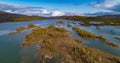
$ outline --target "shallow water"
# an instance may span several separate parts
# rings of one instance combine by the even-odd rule
[[[84,45],[88,46],[102,50],[103,50],[114,55],[119,56],[120,56],[120,42],[119,40],[114,39],[114,37],[119,36],[120,36],[120,27],[118,26],[101,26],[98,28],[94,26],[81,26],[79,21],[73,21],[75,22],[68,20],[63,20],[66,24],[64,25],[62,25],[58,26],[56,23],[60,20],[36,20],[36,21],[20,22],[14,22],[0,23],[0,63],[37,63],[39,62],[37,58],[37,55],[34,53],[36,52],[36,48],[35,46],[27,47],[23,48],[21,45],[24,41],[24,39],[25,35],[31,32],[31,30],[27,30],[22,32],[22,33],[13,34],[13,35],[8,34],[9,32],[14,31],[15,31],[16,28],[21,26],[25,26],[32,23],[32,24],[36,24],[36,25],[45,27],[51,25],[57,25],[55,26],[61,27],[65,28],[71,31],[71,35],[75,38],[77,38],[83,41],[84,41]],[[75,27],[79,27],[86,30],[94,33],[98,35],[104,35],[110,42],[114,42],[118,44],[119,46],[118,48],[115,48],[107,46],[105,43],[98,39],[91,39],[83,38],[79,36],[78,36],[76,32],[72,30],[72,27],[68,27],[67,24],[72,24]]]

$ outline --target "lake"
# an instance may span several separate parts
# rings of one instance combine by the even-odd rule
[[[51,25],[56,25],[58,27],[65,28],[69,30],[70,32],[71,30],[71,35],[75,38],[82,40],[84,42],[83,46],[84,45],[104,51],[117,56],[120,56],[120,40],[115,39],[114,37],[119,36],[120,38],[120,26],[98,26],[100,27],[92,26],[83,26],[79,24],[82,22],[78,21],[64,20],[61,21],[63,21],[66,23],[62,25],[55,24],[58,22],[62,20],[60,20],[55,19],[57,20],[39,20],[23,22],[12,22],[0,23],[0,63],[39,63],[39,60],[36,53],[37,49],[36,46],[24,47],[21,46],[24,41],[25,35],[30,33],[32,31],[30,30],[26,30],[20,33],[14,34],[10,34],[8,33],[17,30],[15,29],[21,26],[27,26],[29,24],[33,24],[44,27]],[[79,36],[78,35],[75,31],[72,30],[72,27],[67,26],[67,24],[72,24],[73,27],[78,27],[85,30],[89,31],[98,35],[104,35],[107,39],[108,40],[111,42],[117,43],[119,47],[117,48],[111,47],[107,45],[103,42],[101,40],[97,39],[84,38]]]

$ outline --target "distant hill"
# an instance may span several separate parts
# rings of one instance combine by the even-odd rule
[[[36,16],[29,16],[23,15],[13,14],[5,12],[0,11],[0,22],[10,22],[23,21],[33,20],[46,19],[45,17],[42,17],[38,16],[40,17]]]
[[[120,18],[120,14],[112,14],[114,15],[109,15],[97,16],[99,17],[110,18]]]

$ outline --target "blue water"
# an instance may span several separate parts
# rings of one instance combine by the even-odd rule
[[[66,24],[64,25],[57,26],[59,25],[55,24],[60,20],[38,20],[34,21],[20,22],[12,22],[0,23],[0,63],[39,63],[39,60],[37,58],[37,54],[35,52],[37,51],[35,46],[26,47],[22,47],[21,45],[24,41],[25,35],[30,33],[31,31],[32,30],[27,30],[22,32],[22,33],[13,34],[13,35],[8,34],[9,32],[17,30],[15,29],[21,26],[25,26],[29,24],[35,24],[39,26],[45,27],[51,25],[56,25],[57,27],[62,27],[67,29],[71,31],[71,35],[75,38],[77,38],[83,41],[84,43],[84,45],[98,49],[99,49],[112,54],[118,56],[120,56],[120,42],[119,40],[114,39],[114,37],[119,36],[120,36],[120,27],[118,26],[100,26],[99,29],[94,26],[81,26],[79,21],[73,21],[75,22],[68,20],[63,20]],[[107,46],[105,43],[98,39],[91,39],[83,38],[79,36],[78,36],[76,32],[72,30],[72,27],[69,27],[68,28],[67,24],[71,24],[73,25],[73,27],[78,27],[94,33],[98,35],[104,35],[110,42],[114,42],[118,44],[119,46],[118,48],[115,48]]]

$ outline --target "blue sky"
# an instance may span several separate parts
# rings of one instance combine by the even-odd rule
[[[119,8],[119,5],[118,5],[120,2],[120,0],[4,0],[0,0],[0,2],[5,3],[15,4],[25,6],[39,7],[43,7],[47,9],[58,9],[64,12],[76,12],[74,13],[79,12],[96,12],[105,11],[103,12],[111,11],[115,11],[113,10],[117,11],[115,10],[119,11],[117,8]],[[114,4],[114,5],[109,8],[107,7],[110,3],[111,5]],[[116,7],[115,4],[117,3],[118,6]],[[114,8],[111,7],[115,6]],[[116,1],[114,2],[112,1]]]

